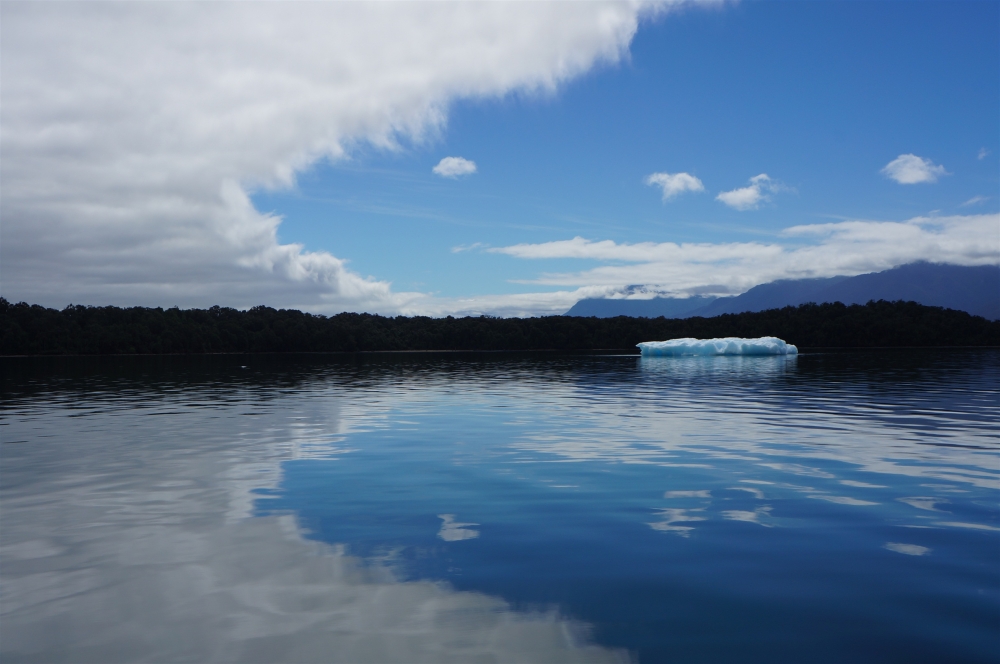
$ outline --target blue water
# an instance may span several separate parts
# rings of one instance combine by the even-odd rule
[[[242,356],[198,358],[4,359],[0,427],[0,653],[4,662],[233,661],[288,662],[359,661],[926,662],[1000,661],[1000,352],[993,350],[814,352],[790,357],[644,358],[638,356],[419,354],[359,356]]]

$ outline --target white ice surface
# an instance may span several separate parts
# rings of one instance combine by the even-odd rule
[[[708,356],[731,355],[786,355],[798,353],[797,347],[775,337],[764,337],[753,339],[729,337],[710,339],[683,338],[664,341],[641,342],[637,344],[643,356]]]

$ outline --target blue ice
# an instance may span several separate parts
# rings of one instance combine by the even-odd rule
[[[731,337],[708,339],[683,338],[660,341],[642,342],[637,344],[643,356],[722,356],[743,355],[747,356],[774,355],[793,355],[798,353],[797,347],[775,337],[763,337],[754,339]]]

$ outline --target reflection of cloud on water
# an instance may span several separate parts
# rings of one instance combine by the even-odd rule
[[[564,380],[533,368],[499,372],[416,375],[380,382],[374,378],[356,390],[331,383],[259,399],[230,394],[224,407],[185,411],[186,438],[163,430],[177,421],[172,414],[200,395],[164,396],[156,409],[120,400],[110,442],[87,430],[87,412],[68,424],[59,413],[8,425],[11,439],[62,437],[58,454],[51,443],[16,447],[44,470],[28,480],[30,496],[0,484],[3,497],[1,643],[5,661],[20,651],[43,661],[129,659],[219,661],[246,659],[317,661],[341,657],[444,661],[609,659],[617,654],[581,642],[578,623],[554,615],[517,612],[498,599],[433,583],[396,580],[385,566],[352,557],[343,549],[305,541],[291,518],[249,519],[258,490],[280,488],[283,461],[313,457],[349,461],[365,438],[353,434],[458,412],[490,422],[503,416],[505,434],[469,442],[514,463],[591,460],[601,463],[711,469],[712,490],[685,491],[683,480],[663,497],[680,501],[655,510],[649,528],[685,538],[709,518],[776,525],[767,506],[740,504],[722,488],[737,482],[764,487],[780,518],[782,491],[841,504],[868,517],[873,490],[891,483],[884,474],[879,485],[844,478],[867,472],[942,480],[970,487],[997,487],[994,433],[977,424],[981,411],[936,411],[918,416],[937,422],[920,429],[905,400],[896,412],[799,376],[795,385],[781,384],[783,371],[759,371],[769,360],[737,358],[738,363],[715,362],[716,378],[665,380],[645,364],[619,382]],[[997,531],[958,511],[930,527]],[[479,532],[442,514],[442,540],[464,532]],[[788,483],[805,473],[816,484],[846,497]],[[712,508],[682,501],[713,497],[719,502]],[[905,511],[884,488],[877,499]],[[934,403],[934,391],[911,389],[928,403]],[[18,471],[6,462],[5,479]],[[907,493],[936,493],[930,489],[906,489]]]
[[[965,389],[961,384],[928,382],[905,392],[882,394],[877,405],[866,400],[863,381],[846,388],[797,371],[785,358],[640,358],[636,378],[613,383],[614,390],[583,380],[564,386],[548,385],[522,400],[545,412],[547,420],[561,423],[558,432],[537,421],[534,430],[527,427],[513,444],[516,449],[582,461],[685,467],[723,468],[722,464],[751,460],[761,467],[763,479],[780,472],[835,481],[858,492],[844,497],[872,504],[867,490],[889,487],[885,476],[931,480],[988,489],[1000,489],[995,460],[995,433],[987,426],[989,403],[971,398],[963,401],[954,397]],[[942,384],[950,385],[948,409],[930,409],[926,403],[935,403]],[[872,482],[850,477],[858,473],[872,473]],[[522,412],[528,410],[511,403],[512,409]]]
[[[832,495],[823,490],[808,486],[795,485],[784,483],[774,484],[775,487],[792,491],[802,494],[808,498],[825,501],[836,504],[852,506],[871,506],[878,505],[881,503],[859,499],[848,496]]]
[[[671,533],[685,537],[689,537],[694,528],[689,525],[676,525],[704,521],[708,519],[703,514],[711,504],[711,492],[707,490],[671,490],[664,493],[663,498],[669,500],[680,500],[681,504],[689,501],[684,499],[698,499],[709,501],[699,508],[665,508],[655,509],[654,513],[661,520],[647,523],[651,528],[658,531]]]
[[[756,507],[752,510],[721,510],[709,512],[712,502],[712,492],[708,490],[673,490],[664,492],[663,498],[669,500],[680,500],[682,505],[685,499],[707,499],[708,502],[697,508],[667,508],[655,509],[654,513],[662,519],[647,524],[655,530],[673,533],[687,538],[695,528],[687,523],[710,520],[711,515],[716,514],[724,520],[748,522],[771,528],[775,525],[767,520],[771,517],[772,506],[768,505]],[[760,489],[748,487],[730,487],[726,490],[752,494],[754,499],[763,500],[765,496]],[[724,498],[723,504],[732,500],[732,498]]]
[[[313,455],[328,459],[342,444],[339,410],[328,401],[303,408],[309,426],[285,426],[287,412],[276,408],[249,421],[241,412],[220,412],[190,410],[169,429],[141,407],[117,413],[114,428],[96,426],[88,417],[65,417],[70,411],[49,410],[44,418],[8,418],[8,430],[31,430],[35,442],[4,463],[0,492],[5,510],[0,545],[3,580],[0,607],[0,659],[50,662],[192,661],[205,662],[604,662],[627,660],[627,654],[591,644],[585,625],[554,612],[518,612],[499,598],[429,581],[400,581],[388,567],[349,555],[344,548],[305,540],[292,516],[245,518],[257,489],[278,487],[282,461]],[[443,534],[461,540],[476,532],[447,514]]]
[[[72,570],[79,554],[69,554],[47,565],[50,570],[10,575],[4,582],[3,648],[5,659],[32,658],[45,662],[116,661],[407,662],[608,662],[625,660],[621,653],[588,644],[585,626],[554,613],[515,612],[503,600],[481,593],[455,591],[446,585],[427,581],[397,581],[386,568],[372,567],[342,549],[302,540],[291,516],[252,519],[214,529],[192,532],[177,528],[148,528],[138,532],[120,531],[120,541],[76,542],[76,547],[92,554],[121,552],[112,566]]]
[[[674,533],[683,537],[689,537],[693,527],[684,525],[674,525],[681,523],[705,521],[706,517],[701,516],[691,513],[696,512],[701,512],[705,508],[689,509],[666,508],[655,510],[656,515],[662,518],[661,520],[647,524],[653,529],[658,531]]]
[[[722,511],[721,514],[725,519],[753,523],[766,527],[772,527],[772,524],[761,521],[762,518],[770,517],[772,506],[765,506],[754,509],[754,511],[732,510]]]
[[[804,466],[800,464],[784,463],[760,463],[759,465],[765,467],[797,475],[822,478],[827,479],[831,479],[835,477],[834,475],[816,468]]]
[[[896,500],[921,510],[937,512],[946,512],[935,507],[937,503],[948,502],[941,499],[930,497],[903,497]]]
[[[916,556],[923,556],[930,552],[930,548],[917,545],[903,543],[887,542],[884,546],[886,549],[907,555]]]
[[[978,530],[993,531],[1000,532],[1000,527],[991,526],[983,524],[960,522],[935,522],[935,525],[940,526],[962,528]]]
[[[707,490],[680,490],[676,491],[666,491],[663,496],[665,499],[678,498],[711,498],[711,492]]]
[[[562,455],[577,460],[668,465],[692,461],[692,455],[705,460],[754,460],[773,470],[831,479],[836,471],[825,463],[848,464],[855,471],[940,480],[991,489],[1000,488],[995,465],[995,433],[986,425],[988,402],[972,399],[956,401],[964,386],[933,380],[900,394],[880,395],[882,403],[872,405],[862,393],[865,383],[843,386],[798,371],[795,357],[667,358],[638,358],[638,376],[633,380],[616,382],[614,392],[581,380],[565,387],[548,385],[531,397],[553,420],[571,424],[560,434],[545,430],[525,431],[517,447]],[[946,383],[951,399],[948,409],[929,409]],[[867,483],[845,478],[844,485],[863,489]]]
[[[872,506],[880,504],[876,502],[863,500],[845,496],[826,495],[817,493],[809,496],[811,498],[842,505],[859,506]]]
[[[476,523],[466,523],[454,522],[454,514],[441,514],[437,517],[444,520],[438,533],[438,537],[449,542],[471,539],[479,537],[479,531],[465,527],[480,525]]]
[[[968,490],[959,488],[951,485],[938,484],[934,483],[927,483],[919,485],[925,488],[929,488],[939,492],[950,493],[968,493]]]
[[[730,487],[729,490],[736,491],[741,491],[751,493],[755,498],[759,500],[763,500],[765,496],[762,490],[756,488],[746,487]]]

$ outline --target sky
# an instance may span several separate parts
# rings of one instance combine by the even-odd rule
[[[70,303],[163,306],[270,306],[330,313],[546,315],[562,313],[580,298],[729,295],[775,279],[861,274],[920,260],[968,265],[1000,264],[1000,2],[334,3],[23,3],[6,0],[0,14],[0,296],[59,308]]]

